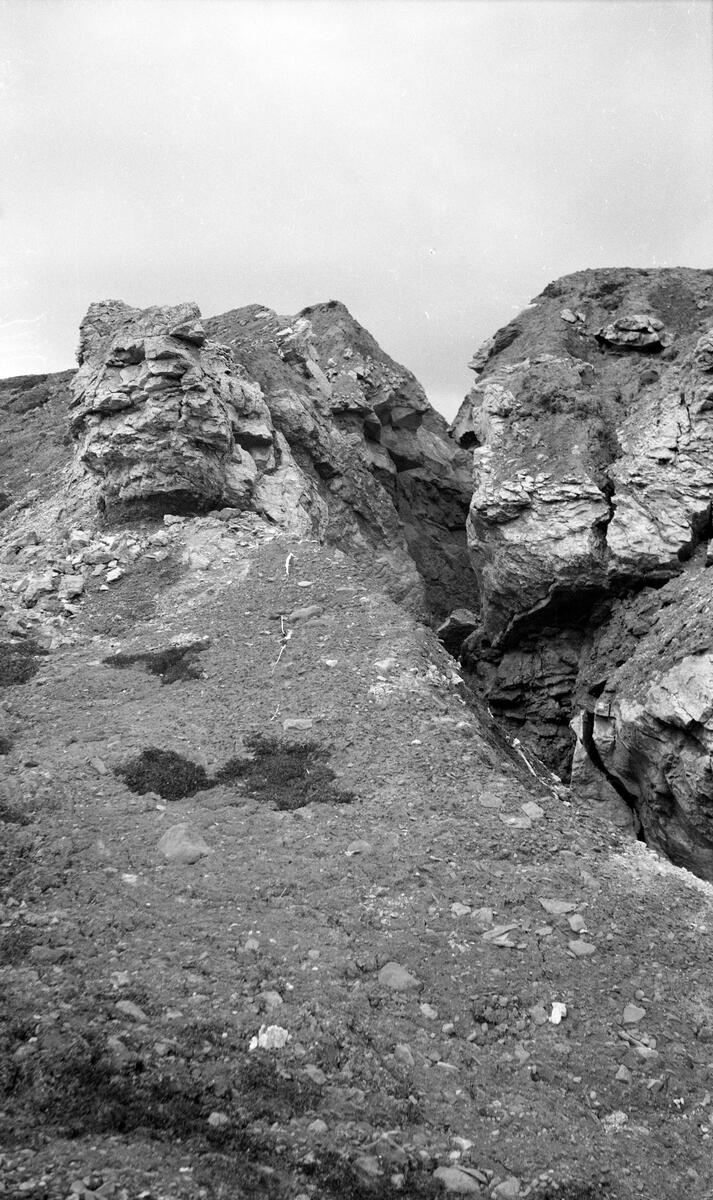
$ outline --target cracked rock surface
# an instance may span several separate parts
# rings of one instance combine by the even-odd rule
[[[578,272],[552,284],[472,361],[478,379],[453,424],[456,437],[474,452],[474,493],[467,524],[471,559],[480,584],[482,621],[466,643],[465,656],[493,710],[520,730],[554,770],[568,777],[573,751],[572,717],[585,732],[576,769],[582,770],[582,749],[597,769],[602,795],[633,808],[645,836],[708,877],[711,871],[710,807],[713,802],[706,745],[708,715],[695,703],[705,662],[682,668],[683,650],[674,660],[674,680],[661,676],[661,623],[654,620],[663,603],[672,607],[677,623],[689,621],[692,599],[683,581],[695,580],[696,604],[705,606],[710,588],[705,573],[713,491],[713,392],[710,375],[710,332],[713,321],[713,272],[690,270],[615,270]],[[651,700],[633,702],[624,665],[637,646],[650,667]],[[681,690],[683,706],[700,716],[685,732],[659,697],[672,688]],[[668,758],[679,757],[685,737],[687,768],[668,769]]]

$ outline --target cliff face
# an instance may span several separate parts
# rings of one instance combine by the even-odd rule
[[[474,492],[468,519],[468,541],[482,601],[482,622],[465,644],[463,655],[494,712],[525,736],[556,772],[568,776],[577,732],[574,777],[596,793],[633,805],[647,838],[702,874],[713,871],[708,709],[701,699],[709,673],[705,624],[710,585],[707,573],[713,482],[712,272],[687,270],[578,272],[551,285],[513,322],[482,347],[471,364],[479,377],[453,424],[455,435],[474,455]]]

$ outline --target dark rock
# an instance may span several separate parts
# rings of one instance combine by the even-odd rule
[[[644,836],[679,862],[713,878],[713,786],[708,757],[713,731],[707,704],[709,619],[713,585],[707,571],[713,485],[713,391],[710,382],[709,318],[700,306],[713,287],[711,272],[690,270],[622,270],[580,272],[551,284],[517,320],[518,338],[490,354],[452,429],[461,444],[474,448],[474,494],[467,523],[471,558],[480,588],[481,620],[464,645],[462,659],[491,709],[564,778],[569,776],[574,740],[568,721],[576,716],[580,748],[602,780],[601,798],[633,809]],[[592,774],[582,770],[581,753],[577,774],[593,790]],[[564,307],[578,317],[576,323],[561,320]],[[641,355],[659,353],[656,369]]]

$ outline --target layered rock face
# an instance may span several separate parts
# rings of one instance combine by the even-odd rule
[[[71,427],[82,466],[99,482],[103,504],[151,503],[202,509],[226,507],[255,510],[294,535],[314,534],[371,556],[375,571],[397,594],[440,615],[473,591],[464,527],[471,490],[470,457],[448,436],[446,422],[432,409],[415,377],[388,357],[342,305],[334,302],[308,309],[293,319],[254,305],[204,322],[193,304],[137,310],[115,300],[92,305],[80,328],[79,371],[72,383]]]
[[[448,435],[446,421],[433,410],[413,374],[392,360],[340,302],[331,302],[304,309],[295,317],[282,317],[260,306],[248,306],[208,320],[205,327],[231,350],[262,389],[276,428],[286,439],[299,466],[314,483],[327,506],[327,538],[366,549],[380,560],[386,547],[396,566],[405,554],[415,562],[424,581],[429,609],[441,615],[459,603],[472,602],[474,583],[468,557],[464,525],[472,490],[470,457]]]
[[[286,444],[277,434],[259,387],[244,375],[226,348],[208,340],[196,305],[186,304],[171,308],[133,309],[117,301],[92,305],[80,327],[79,370],[73,382],[72,431],[79,442],[78,457],[87,469],[101,479],[106,500],[123,502],[171,497],[210,507],[256,508],[297,533],[320,530],[325,515],[316,492],[296,468]]]
[[[609,799],[618,796],[635,808],[645,836],[679,861],[709,876],[713,870],[713,787],[708,759],[712,726],[703,698],[710,676],[702,621],[710,588],[707,572],[713,486],[713,272],[684,270],[580,272],[551,285],[512,323],[481,348],[471,364],[479,378],[454,421],[454,434],[474,455],[474,493],[468,520],[468,540],[482,601],[481,625],[465,643],[464,658],[495,713],[520,731],[559,774],[568,775],[574,748],[569,723],[574,717],[579,739],[573,775]],[[698,632],[678,644],[673,628],[690,627]]]

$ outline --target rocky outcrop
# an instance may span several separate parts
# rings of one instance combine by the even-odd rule
[[[203,322],[195,304],[139,310],[115,300],[91,305],[80,329],[79,369],[71,384],[70,424],[81,468],[98,486],[99,506],[175,512],[230,508],[255,510],[294,535],[313,534],[371,557],[375,574],[394,592],[439,616],[474,592],[464,528],[471,491],[470,457],[449,437],[446,422],[432,408],[414,375],[390,359],[341,304],[333,302],[306,309],[294,319],[254,305]]]
[[[446,421],[432,409],[419,383],[410,372],[392,360],[340,302],[330,302],[302,310],[296,317],[282,317],[268,309],[252,305],[206,321],[206,329],[229,347],[251,377],[259,382],[276,428],[287,441],[297,463],[314,484],[327,507],[326,538],[363,549],[378,560],[388,555],[396,565],[413,559],[425,584],[428,607],[442,616],[457,603],[473,600],[473,580],[468,558],[464,526],[472,489],[470,457],[448,437]]]
[[[80,328],[79,370],[72,384],[74,399],[70,421],[81,463],[100,480],[105,501],[114,502],[172,498],[207,508],[254,508],[297,534],[320,530],[324,514],[316,492],[295,465],[284,439],[276,432],[259,386],[247,378],[226,348],[208,340],[195,304],[138,310],[115,301],[92,305]]]
[[[702,874],[713,875],[713,833],[707,813],[713,794],[707,772],[708,716],[700,697],[709,666],[700,646],[672,643],[665,670],[659,643],[665,623],[685,624],[694,580],[698,604],[705,603],[713,482],[713,338],[713,272],[685,270],[579,272],[553,284],[476,355],[471,365],[479,378],[453,424],[455,436],[474,452],[474,493],[468,520],[468,538],[482,605],[481,624],[465,643],[463,658],[494,712],[520,732],[559,774],[569,774],[575,738],[568,725],[574,717],[579,738],[576,770],[582,778],[584,753],[602,781],[601,793],[632,806],[646,838]],[[677,713],[670,697],[678,691],[690,720]],[[647,664],[647,681],[630,664]]]

